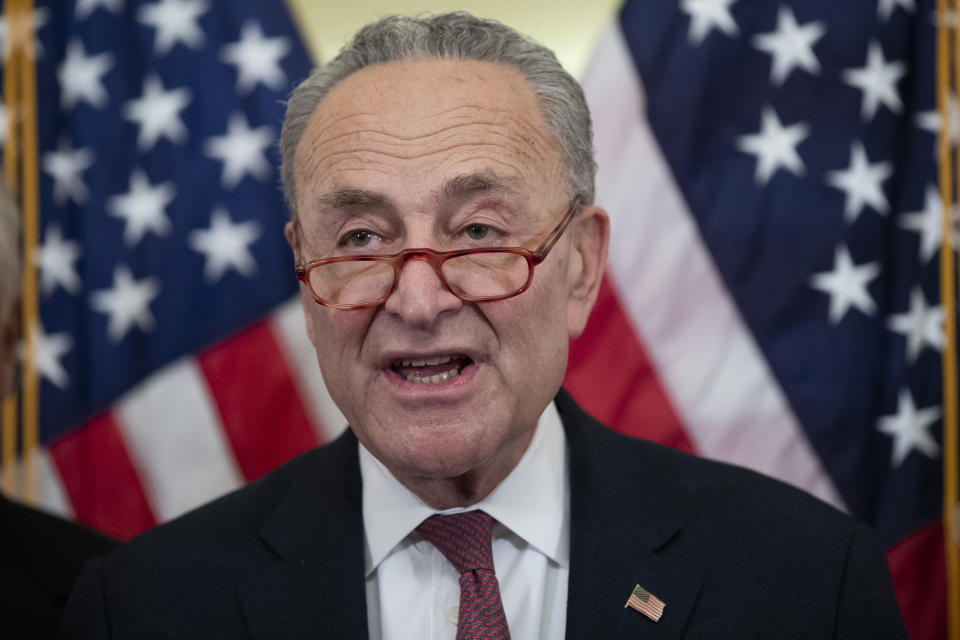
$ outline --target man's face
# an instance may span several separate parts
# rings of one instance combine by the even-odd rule
[[[434,60],[380,65],[358,71],[338,84],[314,111],[294,159],[300,229],[288,226],[288,237],[298,244],[303,261],[349,254],[391,254],[409,247],[443,250],[484,246],[521,246],[534,250],[560,219],[569,203],[561,158],[527,82],[516,71],[502,65],[473,61]],[[579,217],[536,272],[530,289],[515,298],[489,303],[465,303],[446,290],[426,261],[414,260],[405,264],[395,291],[381,306],[360,311],[331,310],[315,303],[307,287],[300,285],[308,329],[327,388],[362,443],[400,479],[450,478],[478,472],[505,476],[524,452],[540,414],[560,386],[565,371],[569,337],[581,331],[595,295],[595,286],[583,278],[605,254],[606,214],[589,209],[587,228]],[[421,381],[443,371],[457,372],[451,379],[436,383]],[[577,237],[598,236],[581,247]]]

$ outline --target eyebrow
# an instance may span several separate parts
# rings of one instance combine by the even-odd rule
[[[486,170],[456,175],[433,193],[439,210],[451,208],[481,193],[516,193],[519,179],[500,175],[492,171]],[[334,210],[355,207],[363,207],[393,211],[397,209],[388,197],[381,193],[364,189],[347,187],[339,189],[319,197],[318,201],[323,207]]]
[[[515,178],[500,175],[489,170],[458,175],[452,178],[435,193],[438,209],[442,210],[463,202],[480,193],[516,193],[519,180]]]
[[[388,209],[394,208],[389,199],[383,194],[367,190],[355,188],[341,188],[329,194],[324,195],[319,198],[320,204],[327,208],[338,209],[353,207],[366,207]]]

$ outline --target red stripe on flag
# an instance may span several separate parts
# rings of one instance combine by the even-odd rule
[[[569,363],[564,385],[585,410],[602,422],[621,432],[665,444],[692,453],[694,448],[646,355],[640,339],[632,329],[608,275],[603,280],[596,305],[583,334],[571,344]]]
[[[232,446],[239,467],[248,481],[254,480],[291,458],[318,445],[318,439],[305,410],[281,351],[268,325],[261,322],[200,354],[198,360],[219,411],[226,435]]]
[[[154,526],[156,522],[117,424],[109,412],[105,412],[61,437],[50,446],[50,454],[59,471],[66,492],[74,509],[76,520],[120,539],[128,539]]]
[[[940,640],[947,637],[947,594],[943,527],[940,522],[934,522],[901,541],[887,552],[887,558],[898,603],[911,640]]]

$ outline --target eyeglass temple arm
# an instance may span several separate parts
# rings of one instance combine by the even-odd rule
[[[546,238],[538,250],[534,252],[540,262],[544,260],[552,248],[562,235],[567,227],[583,205],[585,200],[582,195],[577,195],[573,200],[568,210],[558,225]]]

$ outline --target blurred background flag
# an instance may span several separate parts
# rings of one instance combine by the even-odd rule
[[[326,428],[344,426],[312,377],[292,375],[304,366],[304,336],[299,324],[292,260],[281,231],[286,214],[279,188],[277,141],[283,116],[283,102],[294,84],[306,76],[312,63],[282,2],[235,0],[41,0],[31,10],[35,44],[40,221],[37,246],[27,249],[37,270],[39,317],[28,317],[40,387],[39,452],[33,459],[38,471],[19,484],[36,483],[37,500],[46,507],[124,539],[260,475],[282,461],[327,439]],[[7,38],[18,21],[5,14],[0,26],[0,39]]]
[[[647,387],[675,417],[676,431],[664,438],[701,454],[746,465],[806,489],[870,525],[887,547],[898,598],[913,639],[947,637],[942,509],[944,452],[941,359],[945,348],[938,257],[943,238],[936,156],[937,132],[943,132],[955,148],[960,132],[956,94],[949,97],[947,114],[938,112],[935,87],[937,19],[933,2],[889,1],[846,3],[823,1],[754,3],[731,0],[681,0],[677,2],[628,1],[598,47],[583,79],[594,116],[599,167],[598,202],[608,207],[614,219],[608,296],[582,345],[576,345],[569,384],[590,409],[620,426],[614,402],[604,412],[588,399],[605,392],[606,381],[591,380],[589,339],[608,343],[614,371],[620,367],[614,340],[639,346],[652,371],[626,370],[628,393]],[[949,208],[950,246],[956,246],[956,210]],[[602,329],[606,322],[634,335],[633,342]],[[624,388],[618,406],[630,405]]]
[[[943,235],[935,150],[937,132],[960,142],[960,109],[954,94],[938,112],[934,88],[936,18],[932,0],[749,3],[735,0],[679,0],[672,2],[627,2],[600,41],[583,79],[594,118],[599,169],[597,199],[614,218],[610,269],[586,333],[573,344],[565,385],[589,411],[618,430],[753,468],[801,487],[870,524],[887,547],[898,598],[914,640],[947,636],[941,472],[945,460],[940,362],[946,344],[937,263]],[[37,269],[39,316],[26,322],[34,333],[40,404],[36,498],[45,507],[125,539],[257,477],[295,454],[336,436],[346,422],[327,396],[303,328],[289,248],[284,243],[276,148],[286,95],[312,64],[283,3],[263,0],[44,0],[33,7],[38,112],[39,236],[29,255]],[[0,21],[0,47],[12,27]]]

